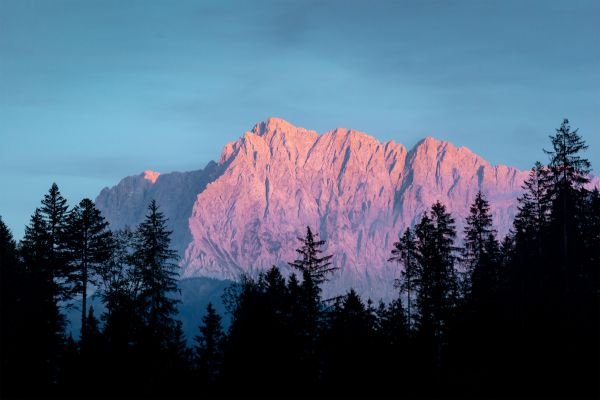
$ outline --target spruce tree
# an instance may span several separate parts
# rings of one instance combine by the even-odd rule
[[[587,150],[588,146],[578,132],[579,129],[571,130],[568,119],[564,119],[562,124],[550,138],[552,143],[552,150],[544,150],[550,159],[550,168],[554,182],[558,184],[558,190],[579,189],[585,184],[589,182],[589,174],[591,170],[591,165],[589,161],[581,156],[582,151]]]
[[[68,280],[68,255],[66,251],[66,231],[69,214],[67,201],[62,195],[56,183],[53,183],[48,192],[41,201],[40,214],[44,220],[47,238],[47,267],[51,273],[56,284],[57,291],[56,295],[61,300],[71,299],[71,292],[67,282]]]
[[[27,289],[23,293],[23,305],[26,310],[26,319],[22,334],[26,337],[29,344],[26,348],[24,358],[28,359],[30,378],[40,382],[39,389],[44,391],[49,386],[56,383],[58,369],[58,357],[63,343],[64,323],[64,318],[59,309],[59,301],[67,291],[56,281],[57,270],[57,260],[50,230],[41,210],[37,208],[31,218],[30,224],[25,228],[25,235],[20,245],[25,269],[25,278]]]
[[[300,360],[300,375],[309,388],[318,381],[320,373],[317,351],[318,344],[321,339],[320,335],[323,330],[324,306],[321,300],[321,284],[327,280],[327,276],[338,269],[331,263],[332,255],[320,256],[326,243],[325,240],[317,240],[318,234],[314,234],[308,225],[305,238],[298,238],[302,245],[296,251],[300,257],[288,265],[302,273],[302,283],[300,287],[300,296],[295,298],[293,308],[299,319],[296,329],[299,333],[299,343],[301,343]]]
[[[302,257],[292,262],[288,263],[290,266],[304,274],[308,274],[315,285],[319,285],[327,280],[326,276],[339,268],[333,266],[331,261],[332,255],[318,256],[323,252],[322,247],[327,243],[323,240],[317,240],[318,234],[313,234],[312,230],[307,225],[307,232],[304,238],[298,237],[298,239],[303,245],[295,251]]]
[[[429,214],[425,214],[415,229],[415,233],[417,240],[417,260],[420,265],[418,277],[419,286],[416,298],[416,303],[418,314],[417,327],[425,348],[431,351],[429,359],[433,367],[434,381],[439,383],[442,361],[442,352],[446,345],[449,328],[456,309],[458,297],[458,285],[455,267],[457,249],[454,245],[456,234],[453,218],[446,211],[445,206],[438,202],[433,205]]]
[[[83,199],[70,213],[66,230],[66,239],[65,244],[70,266],[68,273],[68,278],[72,285],[72,294],[81,295],[82,300],[81,313],[81,340],[82,348],[86,343],[87,324],[86,320],[88,288],[90,284],[96,285],[100,267],[109,260],[111,249],[110,231],[108,229],[108,224],[90,199]]]
[[[174,316],[177,312],[176,305],[179,301],[173,295],[178,292],[177,280],[179,275],[178,266],[175,262],[178,258],[176,252],[170,248],[170,236],[171,232],[167,230],[166,219],[153,199],[148,208],[148,213],[143,221],[137,228],[134,239],[132,259],[135,266],[135,272],[139,278],[139,292],[137,298],[140,313],[146,324],[146,332],[151,342],[160,347],[166,345],[170,333],[175,325]]]
[[[561,242],[563,273],[566,279],[568,289],[570,272],[568,268],[569,258],[569,237],[575,238],[579,232],[578,225],[576,209],[582,206],[585,190],[584,185],[589,182],[589,175],[591,168],[591,163],[580,155],[589,147],[578,133],[578,129],[571,130],[568,119],[564,119],[562,124],[550,138],[552,143],[552,150],[544,150],[549,157],[549,167],[553,183],[550,192],[554,205],[553,219],[556,226],[560,226],[562,231],[562,238]]]
[[[109,237],[110,246],[109,259],[98,266],[97,271],[99,279],[98,286],[98,293],[106,307],[105,320],[109,320],[112,315],[128,308],[125,304],[132,304],[137,296],[137,292],[140,285],[140,277],[135,268],[133,261],[133,245],[134,233],[128,228],[116,231],[113,231]]]
[[[416,245],[415,237],[413,231],[408,227],[398,242],[393,243],[395,249],[392,249],[392,256],[387,261],[397,262],[405,267],[401,272],[401,278],[398,283],[401,293],[406,293],[407,297],[407,319],[409,330],[412,326],[412,303],[415,287],[419,284],[415,280],[418,273],[419,266],[417,262]]]
[[[541,255],[543,243],[543,233],[548,224],[551,205],[549,190],[551,181],[550,182],[549,169],[537,161],[531,170],[527,179],[522,186],[524,193],[518,200],[518,212],[514,220],[515,238],[517,241],[517,246],[522,246],[536,251],[538,257]]]
[[[222,328],[221,319],[210,302],[207,306],[205,315],[202,319],[202,323],[199,327],[200,334],[195,337],[195,355],[198,369],[203,377],[210,383],[214,383],[220,372],[223,360],[223,348],[225,336]]]
[[[496,238],[496,232],[493,227],[489,204],[481,192],[479,191],[476,196],[474,201],[470,208],[470,212],[466,220],[464,231],[463,261],[466,267],[468,276],[467,293],[467,297],[473,294],[474,290],[476,296],[485,293],[493,292],[496,288],[497,278],[497,265],[499,249],[499,245]]]

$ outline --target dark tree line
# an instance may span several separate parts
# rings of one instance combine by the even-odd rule
[[[586,188],[591,166],[581,153],[588,147],[566,120],[551,138],[548,164],[536,163],[527,179],[512,230],[501,241],[494,227],[490,205],[481,191],[474,198],[460,239],[452,216],[440,202],[434,203],[415,226],[405,229],[391,250],[390,261],[399,265],[398,298],[387,304],[362,300],[354,290],[335,298],[322,298],[321,286],[334,273],[330,255],[323,254],[326,243],[309,229],[299,240],[298,259],[288,263],[295,273],[284,275],[276,266],[253,277],[244,275],[223,295],[232,323],[225,330],[220,316],[209,303],[191,348],[187,345],[177,313],[177,256],[170,248],[170,232],[155,202],[150,203],[145,220],[137,228],[111,232],[91,200],[85,199],[71,209],[54,184],[32,216],[22,241],[16,244],[5,224],[0,221],[1,347],[2,396],[19,395],[89,396],[94,394],[130,396],[185,395],[202,398],[211,395],[363,395],[392,394],[396,397],[435,396],[523,396],[598,397],[600,369],[600,192]],[[77,338],[66,334],[63,311],[77,302],[81,303],[81,331]],[[103,302],[106,310],[98,317],[85,301],[93,289]]]

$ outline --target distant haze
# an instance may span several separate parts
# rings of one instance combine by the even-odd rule
[[[200,168],[257,121],[274,115],[322,133],[340,126],[368,132],[383,142],[392,139],[410,148],[428,134],[467,147],[494,164],[502,163],[527,170],[536,160],[547,161],[541,149],[549,146],[548,137],[566,116],[589,143],[588,159],[600,170],[600,42],[599,38],[600,2],[596,1],[281,1],[179,1],[149,0],[55,1],[0,0],[0,179],[0,214],[19,239],[31,213],[54,180],[73,205],[84,197],[94,198],[103,187],[115,185],[123,176],[152,171],[194,170]]]

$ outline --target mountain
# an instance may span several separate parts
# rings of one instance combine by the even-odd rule
[[[476,191],[482,190],[490,201],[496,227],[502,237],[508,231],[517,210],[516,201],[528,172],[502,165],[494,166],[468,149],[429,137],[420,141],[410,150],[392,141],[381,143],[367,134],[349,129],[339,128],[323,134],[297,127],[281,119],[273,118],[258,124],[237,140],[226,145],[218,162],[210,162],[204,169],[192,172],[163,174],[147,171],[143,174],[123,179],[116,187],[103,189],[95,202],[113,227],[138,224],[142,219],[149,200],[155,198],[170,221],[175,248],[182,254],[181,267],[185,277],[201,276],[222,279],[235,279],[243,272],[253,273],[276,264],[286,271],[288,262],[295,259],[299,236],[303,235],[308,224],[328,242],[326,252],[334,255],[334,263],[340,268],[326,288],[328,294],[342,293],[351,286],[364,295],[374,298],[388,298],[394,294],[393,281],[398,275],[398,267],[387,262],[393,243],[407,226],[413,225],[435,201],[440,200],[454,215],[460,232]]]
[[[174,172],[166,174],[148,170],[139,175],[126,177],[115,186],[111,188],[104,188],[97,197],[95,203],[110,224],[112,229],[119,229],[127,226],[134,228],[144,219],[148,205],[152,199],[155,199],[168,219],[168,228],[173,231],[172,236],[172,244],[179,254],[183,254],[192,237],[190,231],[187,227],[192,208],[196,200],[197,195],[205,189],[207,184],[217,178],[221,173],[223,166],[211,161],[204,169],[188,172]]]

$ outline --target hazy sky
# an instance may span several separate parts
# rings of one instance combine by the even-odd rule
[[[72,205],[84,197],[94,198],[103,187],[115,185],[122,177],[150,169],[165,171],[198,169],[219,156],[222,146],[269,116],[279,116],[295,124],[322,132],[340,126],[366,131],[382,141],[393,139],[410,147],[427,134],[468,147],[492,162],[529,168],[536,159],[546,160],[540,148],[549,146],[547,138],[566,116],[590,144],[589,159],[600,170],[600,1],[360,1],[168,1],[0,0],[0,214],[18,238],[39,200],[55,180]]]

